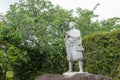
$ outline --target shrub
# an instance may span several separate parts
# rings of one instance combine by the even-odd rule
[[[89,35],[84,37],[83,41],[83,45],[85,49],[84,55],[85,57],[85,62],[84,66],[85,70],[91,73],[100,74],[102,74],[110,76],[114,78],[119,77],[120,80],[119,74],[120,76],[119,62],[120,64],[120,30],[115,30],[117,31],[107,32],[103,32],[92,34]]]

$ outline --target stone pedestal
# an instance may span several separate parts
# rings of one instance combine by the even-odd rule
[[[67,72],[63,73],[63,74],[65,78],[70,78],[75,75],[78,74],[85,74],[89,72]]]
[[[37,77],[35,80],[114,80],[112,78],[98,74],[97,75],[88,73],[72,72],[73,73],[68,72],[70,73],[67,72],[62,75],[58,74],[45,74]],[[67,79],[67,77],[68,77],[68,78]]]

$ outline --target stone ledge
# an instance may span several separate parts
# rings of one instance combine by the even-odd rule
[[[78,74],[87,74],[89,72],[66,72],[62,74],[67,78],[70,78],[75,75]]]
[[[86,73],[84,74],[75,74],[74,76],[67,78],[63,75],[57,74],[45,74],[37,77],[35,80],[114,80],[112,78],[98,74],[99,75],[89,74],[91,73]]]

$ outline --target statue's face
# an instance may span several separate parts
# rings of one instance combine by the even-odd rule
[[[69,25],[70,29],[75,27],[75,22],[70,22]]]

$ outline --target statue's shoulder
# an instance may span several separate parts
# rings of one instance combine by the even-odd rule
[[[80,34],[80,30],[76,29],[73,31],[76,32],[78,34]]]

